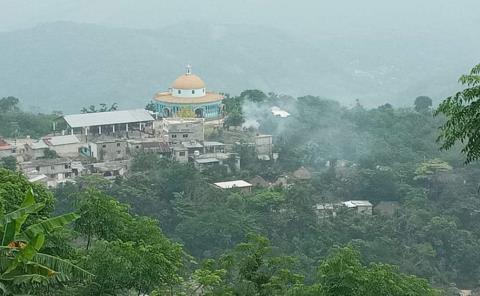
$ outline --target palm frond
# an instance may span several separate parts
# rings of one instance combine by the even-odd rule
[[[37,253],[37,255],[31,260],[34,262],[47,266],[53,270],[58,274],[62,274],[68,277],[69,279],[88,280],[94,277],[94,275],[78,266],[66,260],[53,256],[46,254],[41,253]]]
[[[26,239],[31,239],[40,233],[47,234],[62,228],[67,224],[79,218],[79,215],[73,213],[70,213],[51,218],[30,226],[18,236],[21,238]]]

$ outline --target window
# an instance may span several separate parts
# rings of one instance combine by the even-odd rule
[[[181,90],[178,90],[178,94],[181,94]]]
[[[64,165],[65,169],[68,169],[69,168],[68,164],[66,164]]]
[[[51,169],[54,170],[55,168],[55,166],[51,166]]]
[[[185,152],[179,152],[179,156],[185,156]]]
[[[120,143],[117,143],[117,147],[120,147]]]
[[[118,155],[121,154],[121,150],[117,150],[117,153]]]
[[[178,136],[174,134],[170,136],[173,138],[176,138]]]
[[[139,149],[139,147],[140,146],[136,145],[136,149]]]
[[[183,138],[188,138],[188,134],[183,134]]]
[[[105,148],[106,148],[106,144],[103,144],[102,147]]]
[[[40,166],[37,166],[36,169],[36,171],[40,171]]]
[[[192,94],[195,94],[195,90],[192,90]]]

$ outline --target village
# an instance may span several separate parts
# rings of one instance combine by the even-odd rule
[[[223,96],[215,92],[208,92],[202,79],[190,71],[192,67],[188,66],[185,74],[178,77],[167,91],[156,93],[153,99],[153,110],[138,109],[74,114],[60,116],[53,121],[51,133],[38,139],[24,138],[0,139],[0,158],[9,157],[15,158],[18,168],[30,181],[54,188],[63,183],[74,182],[78,176],[94,175],[113,180],[128,173],[133,158],[140,153],[152,153],[164,158],[191,165],[200,171],[219,166],[229,171],[240,171],[242,160],[238,152],[243,146],[253,150],[259,162],[276,162],[280,154],[275,151],[273,135],[253,133],[241,128],[234,131],[244,139],[230,137],[224,143],[215,138],[219,130],[224,130]],[[237,190],[248,194],[255,187],[267,188],[277,186],[287,188],[294,183],[311,180],[313,172],[303,166],[291,172],[287,172],[270,183],[258,175],[249,180],[218,180],[210,185],[223,190]],[[366,200],[351,200],[337,203],[324,203],[316,205],[315,209],[319,218],[335,217],[337,211],[344,209],[353,209],[354,213],[373,215],[373,204]],[[281,119],[291,116],[287,111],[276,107],[271,110],[272,115]],[[397,204],[387,205],[382,203],[378,205],[379,211],[392,214]],[[347,166],[347,162],[337,161],[336,166]]]

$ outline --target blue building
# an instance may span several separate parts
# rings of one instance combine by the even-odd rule
[[[176,79],[169,90],[165,92],[160,92],[155,95],[153,101],[156,106],[156,112],[162,117],[176,117],[178,112],[184,109],[189,109],[199,118],[205,118],[209,119],[220,118],[222,115],[222,105],[223,95],[213,92],[207,92],[205,84],[201,78],[191,73],[191,67],[187,65],[187,72]]]

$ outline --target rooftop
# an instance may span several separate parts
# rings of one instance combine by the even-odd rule
[[[63,117],[69,126],[73,128],[95,126],[118,124],[132,123],[143,122],[147,122],[154,121],[154,119],[148,111],[143,109],[134,109],[132,110],[128,110],[105,112],[78,114],[66,115]]]
[[[349,208],[362,207],[372,207],[372,205],[369,201],[365,200],[352,200],[348,201],[342,202],[343,205]]]
[[[52,146],[66,145],[71,144],[75,144],[80,143],[79,139],[74,135],[63,135],[61,136],[57,136],[47,137],[43,138],[43,140],[47,145]]]
[[[234,180],[236,181],[218,182],[213,184],[218,187],[223,189],[242,188],[252,187],[252,184],[249,183],[243,180]]]

